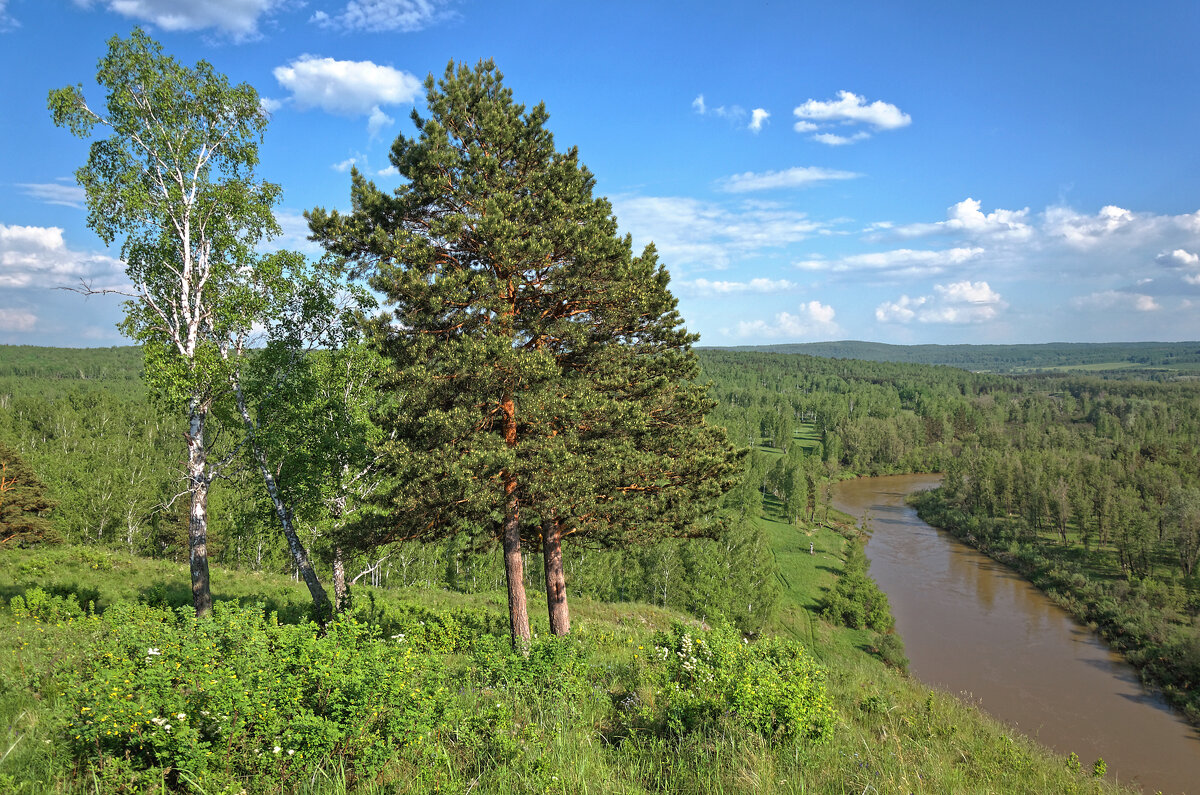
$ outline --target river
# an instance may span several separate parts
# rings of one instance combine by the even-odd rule
[[[1125,784],[1136,783],[1146,792],[1200,794],[1200,736],[1159,697],[1142,689],[1134,669],[1105,645],[1103,641],[1014,572],[920,520],[904,502],[905,494],[937,485],[938,475],[910,475],[860,479],[838,483],[833,492],[833,506],[867,522],[872,534],[866,548],[872,576],[889,598],[914,676],[925,683],[969,699],[994,716],[1064,755],[1075,751],[1086,768],[1099,756],[1106,761],[1110,775]]]

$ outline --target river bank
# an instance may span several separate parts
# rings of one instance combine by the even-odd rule
[[[867,548],[872,576],[889,596],[914,676],[924,682],[957,694],[1061,753],[1075,753],[1086,761],[1101,756],[1121,783],[1135,782],[1149,792],[1192,792],[1200,778],[1200,737],[1165,702],[1142,688],[1136,673],[1094,635],[1015,572],[922,521],[904,501],[908,493],[937,486],[937,476],[897,476],[846,481],[834,488],[834,506],[866,522],[872,532]]]

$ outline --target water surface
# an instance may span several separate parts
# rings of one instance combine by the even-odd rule
[[[933,475],[906,475],[844,481],[833,489],[834,506],[868,523],[872,534],[866,548],[871,575],[888,595],[914,676],[923,682],[975,701],[986,711],[1065,756],[1073,750],[1087,767],[1099,756],[1105,759],[1110,773],[1123,783],[1137,783],[1147,792],[1200,794],[1200,736],[1159,697],[1142,689],[1135,671],[1097,637],[1014,572],[920,520],[903,501],[908,492],[935,487],[940,479]]]

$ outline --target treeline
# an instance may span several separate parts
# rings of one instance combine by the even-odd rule
[[[1121,343],[1059,343],[1000,345],[903,345],[858,341],[837,341],[833,342],[798,343],[733,348],[729,350],[809,355],[818,357],[918,364],[949,365],[969,370],[1007,373],[1043,369],[1092,369],[1098,365],[1111,364],[1116,373],[1122,366],[1137,365],[1160,369],[1167,372],[1149,374],[1153,377],[1176,378],[1178,370],[1194,374],[1200,367],[1200,342],[1159,343],[1155,342]]]

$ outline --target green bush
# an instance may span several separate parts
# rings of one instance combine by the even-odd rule
[[[826,692],[824,673],[799,644],[771,637],[750,645],[727,627],[704,632],[676,623],[670,633],[657,633],[654,638],[654,654],[650,657],[649,676],[656,686],[655,698],[662,706],[667,730],[678,735],[710,727],[727,715],[769,738],[776,735],[811,740],[825,739],[833,729],[834,712]]]
[[[59,671],[72,714],[63,727],[75,757],[87,768],[104,774],[111,789],[191,782],[207,790],[236,785],[251,792],[287,790],[334,763],[351,778],[372,775],[398,756],[419,764],[437,733],[450,726],[453,711],[440,662],[395,639],[384,641],[375,630],[351,619],[332,623],[323,634],[315,624],[281,625],[257,608],[217,604],[211,616],[197,620],[189,609],[170,610],[117,602],[97,622],[99,630],[82,666]]]

